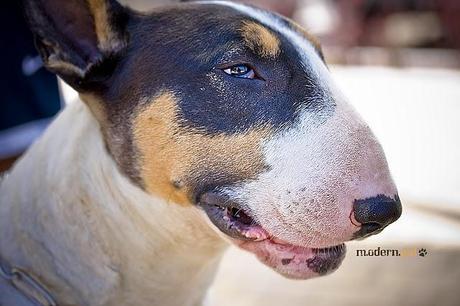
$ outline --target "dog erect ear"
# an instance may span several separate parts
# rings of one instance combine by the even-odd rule
[[[110,74],[116,60],[123,51],[127,43],[128,37],[125,29],[129,19],[129,11],[114,0],[25,0],[26,13],[33,33],[34,33],[37,47],[46,67],[63,78],[68,83],[76,89],[81,89],[86,84]]]

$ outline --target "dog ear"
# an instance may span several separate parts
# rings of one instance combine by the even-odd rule
[[[26,15],[35,38],[36,45],[46,67],[51,71],[57,74],[72,86],[78,90],[97,79],[101,79],[102,74],[110,74],[115,61],[125,48],[128,38],[126,28],[129,18],[130,12],[114,0],[25,0]]]

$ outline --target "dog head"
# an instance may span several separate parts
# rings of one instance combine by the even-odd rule
[[[233,243],[257,255],[261,261],[290,278],[306,278],[331,272],[339,266],[345,254],[343,242],[377,233],[400,216],[401,206],[382,149],[368,127],[349,105],[331,80],[318,43],[295,23],[276,14],[231,2],[194,2],[162,8],[148,14],[136,13],[111,0],[29,0],[27,4],[28,14],[38,47],[46,66],[76,89],[100,123],[107,147],[122,172],[142,189],[178,205],[189,205],[204,211],[212,226]]]

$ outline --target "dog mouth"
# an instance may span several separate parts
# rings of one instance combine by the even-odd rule
[[[306,279],[331,273],[339,267],[345,257],[346,251],[345,244],[336,245],[322,248],[318,248],[294,245],[271,235],[244,210],[228,200],[222,202],[220,197],[211,193],[204,196],[198,204],[204,210],[211,222],[233,242],[237,246],[256,255],[259,260],[279,273],[289,278],[298,279]]]

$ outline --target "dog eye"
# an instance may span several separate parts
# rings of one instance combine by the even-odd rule
[[[254,70],[250,66],[243,64],[239,64],[227,68],[222,70],[226,73],[231,76],[239,78],[255,79],[257,76]]]

